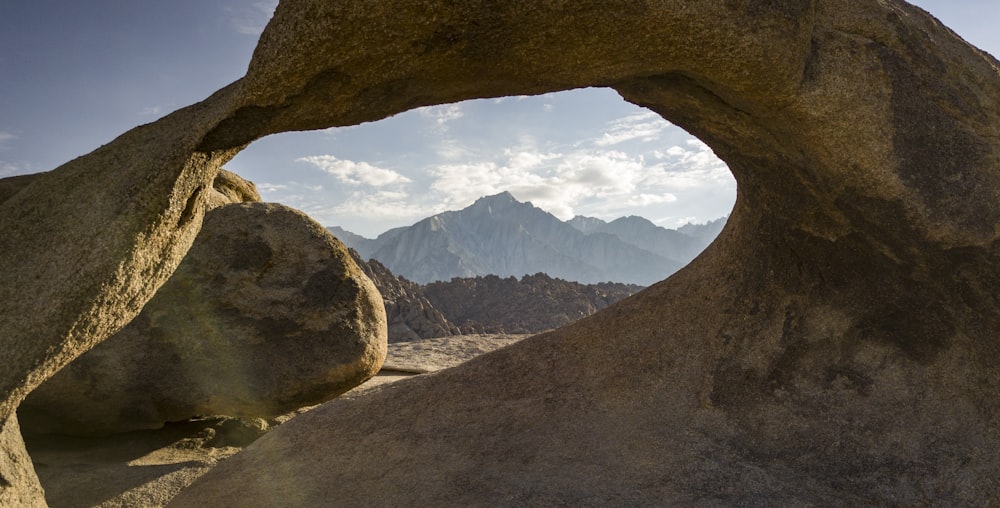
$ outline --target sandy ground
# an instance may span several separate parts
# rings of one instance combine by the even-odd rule
[[[222,460],[233,455],[275,426],[308,409],[304,409],[269,421],[259,420],[246,421],[226,418],[208,418],[169,425],[159,430],[134,432],[107,437],[87,438],[60,436],[24,436],[50,506],[54,508],[97,507],[162,507],[181,490]],[[341,397],[357,397],[374,387],[423,373],[432,372],[457,365],[474,357],[524,339],[528,335],[468,335],[390,344],[386,361],[379,375]]]

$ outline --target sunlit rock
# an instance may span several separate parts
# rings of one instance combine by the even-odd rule
[[[995,363],[1000,351],[1000,199],[999,82],[997,61],[966,44],[924,12],[900,1],[523,1],[485,2],[284,0],[260,40],[246,77],[207,100],[139,129],[46,175],[0,205],[0,420],[6,419],[26,393],[71,359],[129,322],[178,263],[201,223],[202,195],[222,163],[245,144],[267,134],[377,120],[415,107],[473,98],[538,93],[588,86],[609,86],[701,138],[728,164],[740,185],[736,206],[721,236],[703,255],[668,280],[580,322],[442,372],[325,406],[294,419],[202,478],[175,500],[179,506],[371,504],[441,505],[886,504],[970,505],[1000,499],[1000,373]]]
[[[129,325],[70,364],[31,393],[18,410],[25,432],[69,434],[111,433],[162,427],[165,423],[200,416],[221,415],[251,418],[270,418],[331,399],[375,375],[384,360],[386,344],[384,308],[379,293],[342,246],[328,231],[301,213],[280,205],[236,202],[207,212],[202,230],[177,270]]]
[[[335,401],[286,424],[201,479],[175,501],[181,507],[232,501],[262,506],[292,500],[300,504],[514,505],[975,504],[1000,496],[1000,408],[998,262],[1000,88],[996,61],[960,40],[929,15],[902,2],[517,2],[457,3],[414,1],[381,5],[302,0],[282,2],[260,43],[246,80],[254,102],[209,136],[211,148],[241,141],[237,127],[253,118],[263,131],[353,123],[378,118],[416,106],[469,98],[544,92],[588,85],[606,85],[698,136],[728,163],[739,184],[737,204],[722,235],[702,256],[669,280],[576,324],[431,376],[348,401]]]

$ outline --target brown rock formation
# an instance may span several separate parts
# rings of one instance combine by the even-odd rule
[[[25,432],[69,434],[111,433],[162,427],[167,422],[185,420],[196,416],[223,415],[250,418],[270,418],[331,399],[376,374],[385,357],[386,333],[380,295],[331,233],[301,213],[277,204],[245,203],[225,205],[207,212],[202,229],[184,260],[134,321],[42,384],[25,399],[18,411]]]
[[[283,2],[263,38],[247,79],[263,108],[243,111],[267,130],[365,120],[426,103],[605,84],[695,133],[728,162],[740,185],[738,202],[723,235],[698,260],[675,276],[592,317],[444,372],[348,401],[337,401],[295,419],[202,478],[175,500],[179,507],[234,500],[263,504],[293,498],[307,505],[331,499],[350,503],[659,505],[666,504],[964,504],[999,500],[1000,440],[999,305],[1000,147],[994,129],[1000,122],[997,62],[961,41],[927,14],[902,2],[474,2],[394,2],[391,7],[306,1]],[[212,139],[228,140],[238,131],[221,126]],[[316,98],[327,107],[307,107]]]
[[[178,505],[239,504],[488,504],[979,504],[1000,502],[1000,375],[995,360],[1000,354],[1000,171],[1000,79],[997,61],[971,47],[924,12],[898,0],[523,1],[448,2],[408,0],[387,3],[284,0],[261,38],[246,77],[207,100],[143,127],[29,185],[0,207],[0,363],[0,420],[6,419],[27,392],[68,361],[128,322],[169,274],[198,229],[202,195],[221,163],[247,142],[270,133],[359,123],[420,106],[480,97],[539,93],[585,86],[608,86],[699,136],[729,164],[740,186],[736,207],[721,237],[688,268],[646,291],[582,321],[446,371],[332,404],[298,417],[202,478],[175,500]]]
[[[199,104],[175,112],[154,123],[135,128],[105,146],[45,174],[0,204],[0,336],[0,426],[9,426],[17,405],[30,391],[74,358],[130,322],[160,285],[170,276],[199,230],[204,210],[204,196],[219,168],[240,148],[199,149],[205,135],[233,112],[238,86],[229,86]],[[15,436],[6,436],[0,456],[4,478],[0,480],[0,499],[37,498],[37,492],[23,489],[6,477],[25,477],[29,474],[9,471],[26,463],[9,460]]]
[[[218,173],[208,194],[207,199],[207,204],[209,208],[215,208],[233,203],[252,202],[261,202],[262,200],[258,192],[254,183],[244,179],[238,175],[222,168]]]
[[[16,415],[12,416],[0,422],[0,506],[21,507],[46,507],[44,493],[22,439]]]

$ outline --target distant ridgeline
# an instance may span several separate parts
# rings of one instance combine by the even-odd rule
[[[725,217],[704,225],[688,225],[676,230],[664,229],[641,217],[629,216],[611,222],[580,216],[565,222],[529,203],[520,203],[507,193],[481,198],[465,209],[434,215],[409,227],[393,229],[372,240],[333,226],[329,230],[344,242],[382,294],[386,306],[390,342],[472,333],[536,333],[555,328],[589,315],[660,280],[687,264],[713,240],[725,224]]]
[[[367,239],[338,227],[328,228],[347,246],[356,250],[363,259],[375,259],[395,274],[420,284],[462,278],[490,275],[519,277],[540,272],[556,278],[588,284],[609,281],[647,286],[664,279],[691,261],[718,235],[725,223],[725,217],[703,225],[687,225],[677,230],[666,229],[636,215],[608,222],[595,218],[578,216],[565,222],[531,204],[517,201],[510,193],[504,193],[481,198],[463,210],[445,212],[422,220],[411,226],[389,230],[374,239]]]
[[[392,273],[375,259],[364,262],[352,248],[351,253],[382,294],[386,309],[390,343],[445,336],[481,333],[506,333],[515,334],[536,333],[556,328],[591,314],[641,290],[642,286],[610,282],[588,285],[552,278],[543,273],[523,276],[520,280],[512,276],[506,278],[490,275],[471,278],[457,278],[420,285]]]

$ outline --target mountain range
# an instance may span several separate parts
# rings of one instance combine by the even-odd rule
[[[365,238],[338,227],[327,228],[346,245],[356,250],[363,259],[376,259],[394,273],[419,284],[492,274],[502,277],[515,277],[542,272],[552,277],[589,284],[610,281],[647,286],[665,278],[688,263],[712,241],[725,223],[725,217],[703,225],[687,225],[678,230],[666,229],[638,216],[623,217],[610,222],[595,218],[578,216],[565,222],[529,203],[519,202],[508,191],[496,195],[484,197],[462,210],[444,212],[424,219],[410,226],[392,229],[373,239]]]
[[[355,250],[350,249],[351,256],[373,282],[382,296],[386,311],[389,343],[468,334],[531,334],[553,329],[594,313],[641,290],[642,286],[616,283],[582,284],[549,277],[543,273],[523,276],[519,280],[512,276],[506,278],[490,275],[468,278],[458,278],[421,285],[395,275],[375,259],[364,261]]]

